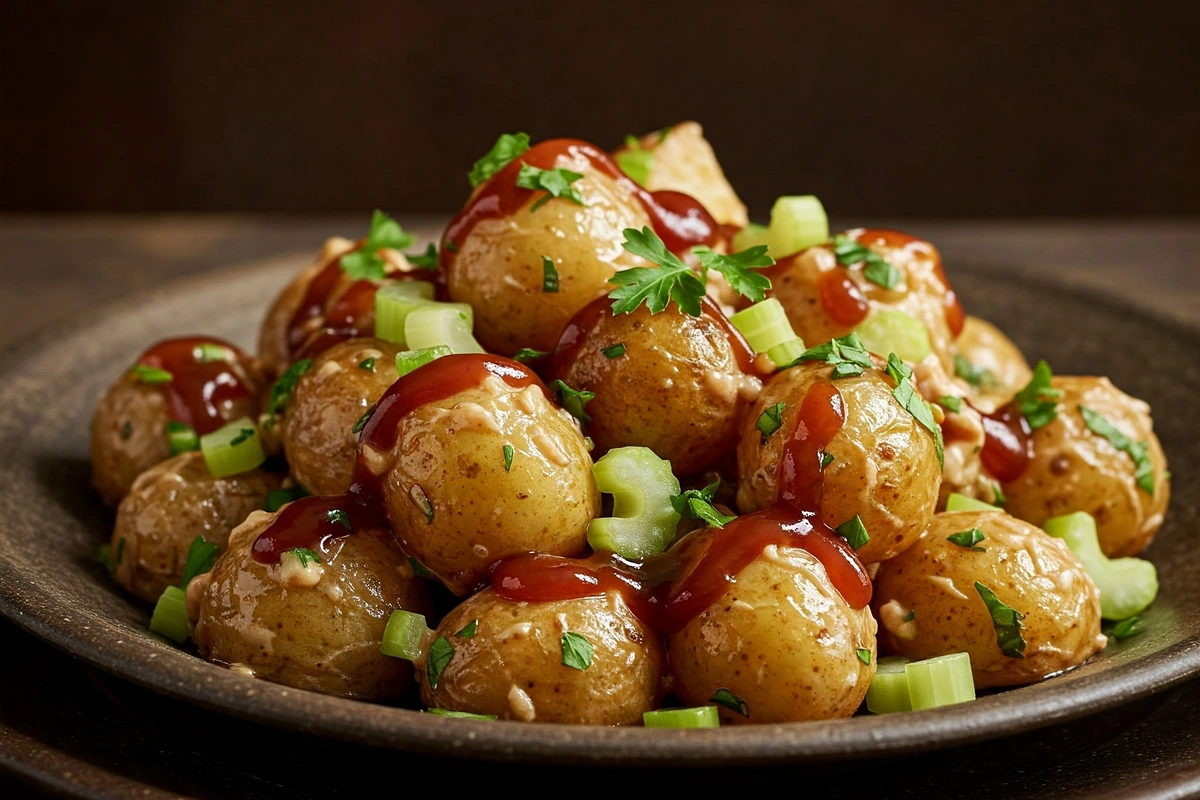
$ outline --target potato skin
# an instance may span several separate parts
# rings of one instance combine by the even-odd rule
[[[684,706],[707,705],[718,688],[727,688],[748,705],[748,717],[722,706],[718,707],[722,725],[734,723],[767,723],[848,717],[859,708],[875,672],[876,623],[868,608],[852,609],[830,581],[821,563],[804,549],[771,545],[751,564],[738,573],[736,582],[716,601],[667,640],[674,688]],[[856,652],[861,648],[871,651],[870,665],[863,662]],[[697,541],[694,552],[702,553],[704,549]],[[710,534],[702,532],[692,535],[702,539]]]
[[[940,512],[915,545],[880,566],[874,580],[872,607],[880,623],[881,649],[916,660],[957,652],[969,652],[976,688],[1027,684],[1083,662],[1107,644],[1100,630],[1099,593],[1083,566],[1062,541],[1000,511]],[[991,614],[975,587],[975,581],[984,584],[1002,602],[1023,614],[1021,634],[1027,644],[1023,658],[1008,657],[999,649]],[[979,527],[986,537],[978,544],[984,551],[974,551],[948,541],[947,536]],[[914,619],[904,621],[911,610]]]
[[[397,442],[391,453],[380,456],[391,461],[380,468],[387,515],[403,547],[439,576],[450,590],[462,597],[486,582],[488,567],[502,557],[532,551],[565,556],[580,555],[586,548],[586,528],[599,511],[599,495],[592,473],[592,463],[576,421],[568,413],[552,405],[537,385],[517,390],[491,376],[482,385],[415,409],[400,421]],[[513,446],[511,469],[505,469],[504,445]],[[431,520],[422,497],[427,499],[433,516]]]
[[[283,564],[264,565],[253,560],[252,544],[277,515],[257,511],[232,533],[228,549],[219,558],[212,571],[193,580],[188,589],[189,601],[198,597],[198,616],[192,638],[205,659],[249,670],[265,680],[337,696],[371,700],[389,700],[404,694],[412,685],[412,667],[408,662],[380,654],[379,645],[392,610],[401,609],[428,614],[431,607],[423,581],[414,577],[404,554],[386,530],[361,530],[333,542],[322,563],[289,575]],[[320,576],[313,586],[306,579]]]
[[[396,380],[395,357],[401,348],[392,343],[372,338],[359,338],[339,343],[319,354],[308,371],[297,382],[292,398],[279,425],[282,443],[292,475],[312,494],[329,495],[341,493],[349,488],[354,467],[357,436],[352,430],[362,416]],[[367,358],[375,359],[371,371],[358,366]]]
[[[645,446],[670,462],[677,475],[697,474],[733,452],[744,412],[761,390],[761,378],[743,371],[735,345],[752,359],[749,349],[740,339],[731,343],[727,321],[716,319],[722,313],[712,301],[704,301],[701,317],[689,317],[673,303],[660,313],[651,314],[644,304],[629,314],[612,315],[608,298],[599,298],[574,317],[557,346],[548,377],[561,380],[574,389],[596,393],[585,409],[592,420],[584,428],[594,441],[596,459],[613,448],[632,445]],[[604,349],[623,343],[626,352],[615,358],[604,356]]]
[[[106,392],[98,404],[91,422],[90,456],[93,486],[107,505],[116,507],[128,493],[139,474],[169,457],[170,450],[166,429],[170,420],[165,399],[160,387],[141,383],[128,374],[118,379]]]
[[[650,219],[635,197],[585,160],[560,155],[556,165],[585,175],[571,184],[587,205],[579,206],[566,199],[552,199],[533,212],[532,207],[546,193],[534,191],[528,201],[510,216],[480,220],[457,245],[458,251],[447,273],[447,289],[451,300],[470,303],[475,311],[475,337],[488,351],[512,357],[522,346],[549,352],[569,319],[587,303],[613,288],[606,280],[618,271],[643,264],[641,259],[623,250],[623,229],[651,226]],[[559,275],[558,292],[543,292],[543,255],[552,261]]]
[[[282,477],[259,469],[226,478],[216,478],[210,473],[200,452],[192,451],[175,456],[152,467],[140,475],[118,507],[111,545],[116,582],[145,601],[155,603],[166,587],[180,584],[190,546],[197,535],[224,550],[231,531],[252,512],[261,509],[267,493],[280,488]]]
[[[859,515],[871,539],[856,553],[865,564],[891,558],[915,541],[934,514],[941,478],[934,439],[892,396],[892,380],[875,368],[858,377],[840,378],[833,382],[844,400],[847,420],[825,450],[835,458],[824,470],[819,515],[833,528]],[[786,443],[797,429],[804,397],[816,383],[829,380],[831,366],[813,362],[799,365],[776,374],[765,383],[762,393],[743,418],[737,454],[739,478],[738,507],[744,513],[766,508],[778,500],[778,472]],[[781,427],[764,440],[756,424],[762,412],[780,402],[785,403]]]
[[[955,352],[975,367],[987,370],[991,378],[981,383],[979,387],[971,387],[969,396],[973,405],[985,413],[990,413],[1012,399],[1015,394],[1029,382],[1032,372],[1024,356],[1012,341],[991,322],[967,314],[962,332],[954,343]]]
[[[521,602],[505,599],[488,587],[452,610],[438,627],[437,634],[450,640],[455,652],[441,676],[436,690],[430,687],[424,668],[418,669],[422,701],[426,706],[483,714],[492,714],[502,719],[575,724],[612,725],[640,724],[643,712],[656,709],[661,698],[667,658],[660,636],[635,617],[618,592],[585,598],[545,602]],[[595,647],[591,664],[584,671],[563,665],[561,639],[568,630],[583,636]],[[479,621],[473,639],[455,635],[473,620]]]
[[[1149,405],[1120,391],[1105,377],[1055,376],[1051,384],[1062,391],[1056,419],[1032,433],[1033,458],[1019,479],[1002,484],[1008,499],[1007,512],[1038,526],[1049,517],[1084,510],[1096,519],[1101,549],[1110,557],[1130,556],[1141,552],[1153,538],[1162,522],[1170,497],[1170,484],[1165,476],[1167,461],[1153,429]],[[1154,492],[1152,496],[1137,486],[1133,458],[1112,446],[1108,440],[1086,428],[1079,408],[1080,404],[1101,415],[1133,441],[1146,441],[1153,468]]]

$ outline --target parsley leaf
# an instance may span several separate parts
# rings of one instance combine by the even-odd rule
[[[130,374],[140,383],[153,385],[168,384],[173,381],[173,375],[169,371],[139,363],[134,365],[130,370]]]
[[[736,519],[736,515],[724,515],[712,505],[712,501],[722,482],[718,479],[701,490],[689,489],[671,497],[670,501],[674,510],[684,519],[699,519],[716,528],[723,528],[725,524]]]
[[[1141,632],[1141,621],[1139,617],[1133,616],[1117,622],[1110,631],[1110,635],[1118,641],[1122,641]]]
[[[503,452],[504,464],[506,472],[511,470],[515,451],[513,446],[510,444],[505,444],[503,447]]]
[[[992,504],[1001,507],[1007,506],[1008,498],[1004,495],[1000,482],[992,481],[993,495]]]
[[[835,456],[833,454],[825,452],[827,453],[822,453],[820,464],[820,467],[822,471],[831,463],[835,460]]]
[[[1127,453],[1133,461],[1135,469],[1135,478],[1137,485],[1153,497],[1155,487],[1152,461],[1149,456],[1147,442],[1136,442],[1131,440],[1102,415],[1079,404],[1078,408],[1088,429],[1094,433],[1106,439],[1116,449]]]
[[[439,258],[437,248],[433,243],[429,243],[426,248],[423,254],[405,254],[406,259],[414,266],[424,270],[437,270]]]
[[[869,542],[870,538],[866,529],[859,515],[855,516],[836,528],[837,533],[847,540],[852,549],[856,550],[860,549]]]
[[[739,294],[754,302],[761,302],[765,297],[765,291],[771,288],[771,281],[760,273],[752,271],[752,267],[770,267],[776,262],[767,254],[767,245],[758,245],[734,254],[725,255],[717,253],[706,247],[696,247],[691,250],[698,258],[704,270],[714,270],[724,275],[730,286]]]
[[[273,385],[270,391],[267,409],[267,414],[276,415],[282,412],[290,400],[298,381],[312,366],[312,359],[301,359],[290,366]]]
[[[652,314],[662,312],[672,298],[682,311],[693,317],[701,316],[701,299],[705,296],[705,281],[679,258],[668,250],[662,240],[647,226],[640,231],[630,228],[623,231],[625,236],[624,249],[653,263],[656,267],[638,267],[620,271],[607,280],[618,286],[607,295],[614,300],[612,308],[613,314],[632,313],[643,301]]]
[[[617,343],[606,348],[601,351],[606,358],[611,360],[624,356],[626,349],[624,343]]]
[[[455,636],[467,639],[473,639],[476,633],[478,625],[478,619],[473,619],[462,628],[462,629],[455,633]]]
[[[374,371],[376,358],[372,357],[368,357],[362,361],[357,365],[359,369],[370,372]]]
[[[906,616],[904,618],[903,622],[912,622],[915,618],[915,609],[910,609]]]
[[[436,689],[440,682],[443,673],[454,655],[454,647],[445,636],[439,636],[431,645],[426,658],[426,673],[429,683],[430,689]]]
[[[630,178],[640,185],[645,187],[654,162],[654,152],[641,147],[640,141],[634,135],[627,135],[624,141],[627,149],[620,152],[614,157],[619,168]]]
[[[279,510],[285,504],[309,495],[308,491],[301,485],[298,484],[290,488],[272,491],[267,494],[264,501],[264,510],[272,513]]]
[[[595,397],[594,392],[583,390],[575,390],[560,379],[552,382],[550,387],[554,393],[555,401],[562,407],[574,416],[581,422],[586,424],[591,422],[591,417],[585,412],[585,405]]]
[[[749,717],[749,709],[747,704],[730,690],[722,687],[717,689],[710,699],[710,701],[729,709],[745,717]]]
[[[979,552],[983,552],[987,549],[976,545],[980,542],[984,540],[985,536],[980,528],[976,527],[969,530],[949,535],[947,538],[951,543],[964,548]]]
[[[546,170],[523,164],[516,180],[516,186],[525,189],[547,191],[546,195],[536,201],[530,210],[535,211],[554,198],[561,198],[569,200],[579,206],[587,206],[582,197],[570,184],[583,178],[583,174],[562,168]]]
[[[375,410],[375,406],[371,406],[356,422],[351,431],[353,435],[360,433],[369,421]]]
[[[549,352],[523,347],[514,354],[513,359],[521,363],[526,363],[543,357],[549,355]]]
[[[871,665],[872,653],[870,649],[862,648],[858,648],[855,653],[861,662],[867,665]]]
[[[203,537],[198,535],[194,538],[189,547],[181,580],[179,587],[186,590],[192,579],[211,570],[220,552],[220,546],[207,542]]]
[[[559,293],[559,274],[552,260],[546,256],[542,255],[543,277],[542,291],[545,293]]]
[[[308,548],[302,547],[295,547],[284,552],[294,554],[299,560],[302,568],[307,568],[310,563],[321,563],[322,560],[316,552]]]
[[[944,443],[941,428],[934,419],[932,407],[916,391],[911,383],[912,371],[895,353],[890,353],[888,358],[887,373],[898,383],[892,394],[904,409],[908,411],[921,426],[925,428],[933,435],[940,467],[944,468]]]
[[[822,361],[835,367],[830,375],[832,379],[851,377],[862,375],[865,369],[872,368],[874,364],[870,354],[863,345],[857,334],[851,333],[846,336],[810,348],[800,355],[795,363],[814,361]]]
[[[506,166],[512,161],[527,151],[530,145],[530,137],[525,133],[519,132],[515,134],[502,134],[497,140],[489,152],[475,162],[468,176],[470,183],[473,188],[486,181]]]
[[[561,637],[562,665],[578,670],[585,670],[591,665],[594,652],[594,648],[590,641],[582,635],[568,631]]]
[[[785,402],[779,402],[763,410],[756,422],[756,427],[760,432],[763,445],[770,435],[781,427],[783,413],[786,407]]]
[[[953,359],[955,375],[965,381],[974,388],[981,389],[995,388],[998,382],[994,375],[989,370],[974,365],[960,354],[956,354]]]
[[[415,558],[410,556],[408,562],[416,577],[433,579],[437,577],[436,574]]]
[[[1013,658],[1024,658],[1026,643],[1021,634],[1021,621],[1025,615],[1001,602],[990,588],[977,581],[974,586],[990,613],[996,633],[998,646],[1004,655]]]
[[[956,413],[961,412],[963,400],[963,398],[955,396],[944,396],[938,399],[938,404],[949,411]]]
[[[1041,359],[1034,370],[1031,380],[1014,398],[1022,414],[1033,431],[1054,420],[1057,416],[1058,399],[1062,394],[1062,390],[1051,387],[1052,374],[1049,365]]]
[[[887,262],[878,254],[856,241],[842,234],[838,234],[833,237],[833,252],[839,264],[848,267],[863,263],[863,276],[868,280],[886,289],[892,289],[903,277],[901,271]]]
[[[331,509],[326,513],[326,518],[328,522],[341,525],[348,531],[353,531],[353,526],[346,511],[339,509]]]
[[[380,248],[402,249],[412,245],[415,237],[405,231],[396,221],[381,210],[376,209],[373,213],[367,238],[363,245],[356,250],[341,256],[339,262],[341,269],[351,277],[357,279],[381,280],[386,275],[386,266],[383,259],[378,253]]]

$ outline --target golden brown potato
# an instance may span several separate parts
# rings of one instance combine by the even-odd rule
[[[109,388],[98,405],[91,423],[91,451],[92,483],[106,504],[116,506],[128,493],[139,474],[169,457],[170,449],[166,428],[170,420],[166,400],[160,387],[141,383],[131,375],[125,375]]]
[[[549,352],[569,319],[590,301],[614,287],[605,282],[617,271],[644,264],[622,248],[624,229],[651,226],[651,220],[635,196],[613,179],[595,168],[586,158],[559,155],[553,164],[585,176],[569,185],[577,191],[583,206],[564,198],[551,199],[534,211],[533,206],[548,195],[536,190],[510,215],[483,217],[467,231],[447,263],[447,288],[451,300],[470,303],[475,311],[475,336],[488,351],[511,356],[524,346]],[[470,214],[480,196],[486,196],[495,181],[515,179],[504,171],[476,191],[463,213]],[[550,261],[558,273],[557,291],[545,291],[544,258]],[[523,159],[532,159],[540,148],[556,147],[556,139],[529,150]]]
[[[892,395],[894,384],[884,372],[871,368],[860,376],[833,380],[832,385],[844,402],[845,420],[822,451],[833,458],[814,481],[798,481],[799,491],[819,497],[819,517],[834,528],[859,515],[871,539],[857,552],[863,563],[871,563],[893,557],[914,542],[934,514],[940,482],[940,470],[934,439]],[[813,361],[779,372],[765,383],[763,390],[742,421],[738,453],[739,484],[738,505],[743,513],[766,508],[781,498],[781,469],[790,440],[803,441],[820,419],[806,419],[802,412],[808,395],[821,385],[828,386],[832,367]],[[780,403],[784,404],[780,427],[765,438],[756,424],[764,412]]]
[[[717,690],[724,687],[746,704],[747,716],[723,706],[719,707],[721,723],[765,723],[846,717],[852,715],[862,702],[875,671],[876,623],[868,607],[853,609],[834,586],[820,561],[803,548],[771,544],[748,566],[737,573],[736,581],[717,599],[678,632],[668,636],[668,650],[674,689],[685,706],[709,704]],[[697,533],[680,545],[703,555],[705,539],[713,536],[710,530]],[[700,558],[685,556],[681,576],[686,576]],[[871,652],[867,664],[857,651],[861,649]]]
[[[604,725],[640,724],[644,712],[655,709],[661,697],[666,658],[661,638],[633,615],[618,591],[587,598],[542,602],[520,602],[504,599],[488,588],[469,598],[447,615],[436,631],[453,646],[454,653],[434,689],[425,670],[418,669],[423,704],[432,707],[490,715],[509,720]],[[594,649],[589,666],[581,670],[564,664],[562,639],[568,632],[584,637]],[[474,620],[477,626],[471,638],[458,634]]]
[[[1029,382],[1032,372],[1022,353],[1006,335],[988,321],[967,314],[962,332],[954,343],[955,352],[974,368],[982,371],[978,380],[972,382],[972,389],[969,395],[973,404],[985,413],[990,413],[1012,399],[1015,394]]]
[[[1050,517],[1077,511],[1087,512],[1096,519],[1101,548],[1108,557],[1130,556],[1141,552],[1153,538],[1163,520],[1170,496],[1170,485],[1166,477],[1166,460],[1154,431],[1148,404],[1121,392],[1105,377],[1054,376],[1052,386],[1062,391],[1055,420],[1032,432],[1033,457],[1019,478],[1002,484],[1008,499],[1006,511],[1037,526]],[[1145,444],[1151,468],[1153,494],[1138,486],[1133,457],[1115,448],[1110,441],[1086,428],[1080,405],[1102,416],[1133,442]]]
[[[281,486],[281,476],[260,469],[219,479],[211,475],[200,451],[191,451],[166,460],[145,471],[136,479],[130,492],[120,503],[111,540],[111,556],[117,582],[130,592],[149,602],[156,602],[165,587],[180,584],[190,545],[197,536],[224,549],[232,529],[246,519],[251,512],[261,509],[267,494]]]
[[[231,534],[228,547],[210,573],[196,577],[188,587],[189,609],[196,616],[193,640],[205,658],[273,682],[338,696],[374,700],[394,699],[412,686],[412,667],[408,662],[380,654],[379,647],[391,612],[400,609],[429,614],[430,606],[424,581],[414,578],[406,557],[387,530],[356,530],[353,534],[330,541],[321,561],[304,564],[292,552],[284,553],[278,564],[263,564],[253,558],[253,543],[278,515],[255,512]]]
[[[548,375],[577,390],[595,393],[584,409],[591,419],[584,427],[596,444],[595,458],[613,448],[632,445],[647,447],[670,462],[676,475],[700,473],[734,450],[743,413],[763,386],[753,363],[754,354],[711,301],[705,300],[700,317],[690,317],[673,304],[653,315],[643,304],[630,314],[612,315],[610,299],[601,297],[574,317],[556,347]]]
[[[317,356],[309,369],[298,381],[285,414],[278,426],[291,473],[311,494],[324,495],[338,494],[349,488],[354,467],[357,435],[352,431],[360,419],[396,379],[395,357],[401,348],[392,343],[372,338],[359,338],[337,344]]]
[[[1062,541],[1053,538],[1036,528],[999,511],[939,513],[915,545],[891,560],[881,564],[875,577],[872,605],[880,624],[880,640],[883,650],[917,660],[955,652],[969,653],[976,688],[1027,684],[1083,662],[1107,644],[1100,630],[1099,593],[1083,566]],[[977,582],[993,592],[998,600],[1023,615],[1019,634],[1026,642],[1022,657],[1007,656],[1001,649],[992,614],[976,586]],[[978,528],[984,537],[974,549],[951,542],[947,537]]]
[[[651,191],[669,190],[687,194],[700,201],[719,223],[744,227],[749,221],[746,207],[738,197],[726,178],[711,146],[704,136],[702,127],[697,122],[687,121],[640,137],[638,144],[640,149],[650,152],[649,167],[644,186]],[[629,146],[624,146],[613,152],[620,164],[621,154],[629,151]]]
[[[416,408],[399,422],[398,440],[391,452],[370,457],[377,475],[381,475],[388,517],[404,548],[437,575],[455,595],[466,596],[486,580],[488,566],[504,556],[531,551],[568,556],[578,555],[586,549],[586,527],[599,510],[599,499],[584,438],[574,418],[551,403],[537,384],[516,390],[493,375],[477,386]],[[506,468],[505,445],[512,447],[511,466]]]
[[[889,290],[867,280],[860,265],[840,266],[829,245],[816,246],[779,260],[775,266],[764,271],[774,284],[767,295],[776,297],[783,305],[797,335],[812,346],[850,333],[870,315],[882,309],[895,309],[906,313],[923,323],[928,330],[931,349],[948,371],[953,369],[952,343],[963,312],[942,271],[940,254],[932,244],[895,231],[872,229],[846,230],[845,235],[871,250],[901,272],[903,279]]]

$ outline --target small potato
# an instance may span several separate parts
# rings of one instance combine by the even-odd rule
[[[976,688],[1027,684],[1083,662],[1107,644],[1100,630],[1099,593],[1083,566],[1062,541],[1053,538],[1036,528],[999,511],[939,513],[915,545],[880,566],[874,580],[872,607],[879,621],[882,649],[915,660],[956,652],[969,653]],[[977,581],[992,591],[1001,602],[1022,614],[1020,634],[1026,643],[1022,657],[1012,657],[1001,651],[992,615],[975,585]],[[952,542],[947,537],[977,528],[985,535],[975,550]]]
[[[668,637],[668,649],[674,688],[684,706],[707,705],[718,689],[725,688],[746,704],[748,714],[744,716],[724,706],[718,707],[722,723],[768,723],[848,717],[859,708],[875,672],[876,622],[868,608],[853,609],[831,582],[822,563],[803,548],[770,545],[736,576],[726,592],[679,631]],[[703,554],[703,539],[712,536],[711,530],[692,534],[698,541],[690,547]],[[865,661],[857,651],[870,651]],[[685,565],[680,574],[686,576],[690,567]]]
[[[586,550],[586,527],[599,510],[599,496],[583,436],[574,418],[551,403],[537,384],[516,390],[493,375],[478,386],[418,407],[400,420],[397,441],[391,453],[376,457],[389,519],[403,547],[437,575],[453,593],[464,597],[486,582],[488,566],[505,556],[532,551],[572,557]],[[505,446],[511,446],[511,464],[506,467]]]
[[[980,318],[967,315],[962,332],[954,343],[955,352],[981,373],[970,394],[972,404],[985,413],[990,413],[1012,399],[1015,394],[1029,382],[1032,372],[1022,353],[1010,339],[994,325]]]
[[[948,371],[954,369],[952,344],[956,331],[951,325],[961,319],[961,308],[942,271],[940,254],[932,244],[895,231],[872,229],[856,229],[845,232],[846,236],[873,251],[902,273],[902,280],[889,290],[867,279],[860,264],[848,267],[839,264],[830,245],[819,245],[779,260],[775,266],[764,271],[774,284],[768,294],[781,302],[797,335],[811,346],[851,333],[869,314],[882,309],[898,309],[923,322],[928,331],[931,349]]]
[[[458,251],[442,258],[447,270],[447,288],[451,300],[470,303],[475,311],[475,336],[488,351],[511,356],[524,346],[549,352],[569,319],[590,301],[613,288],[606,280],[618,271],[643,264],[642,260],[623,249],[624,229],[650,227],[651,220],[632,192],[593,166],[587,158],[559,155],[553,165],[584,175],[569,185],[579,193],[583,206],[559,197],[533,209],[547,194],[541,191],[530,191],[528,200],[508,216],[482,218],[454,245]],[[486,197],[494,181],[515,181],[515,172],[502,171],[477,190],[460,216],[472,214],[479,197]],[[546,291],[544,258],[549,260],[558,275],[556,290]],[[550,140],[528,151],[522,160],[533,160],[542,148],[556,148],[561,140]]]
[[[738,197],[726,178],[711,146],[704,136],[702,127],[697,122],[687,121],[641,137],[638,143],[640,148],[651,153],[650,165],[644,187],[651,191],[669,190],[687,194],[700,201],[719,223],[741,227],[747,225],[749,220],[746,207]],[[618,157],[630,149],[626,145],[613,153]]]
[[[406,661],[381,655],[379,648],[389,616],[397,608],[425,614],[432,609],[423,580],[415,578],[403,552],[387,530],[356,530],[353,534],[332,541],[320,561],[303,565],[293,553],[284,553],[279,563],[265,564],[254,560],[253,543],[278,515],[256,512],[232,533],[228,549],[220,556],[211,572],[194,579],[188,588],[189,608],[197,618],[192,638],[204,657],[276,683],[338,696],[370,700],[389,700],[403,695],[412,685],[412,666]]]
[[[126,374],[108,389],[98,405],[91,423],[91,450],[92,484],[108,506],[117,506],[128,493],[139,474],[170,457],[170,448],[166,430],[170,418],[165,397],[159,387],[142,383]]]
[[[1166,459],[1154,431],[1148,404],[1121,392],[1105,377],[1055,376],[1051,385],[1062,391],[1056,419],[1032,432],[1033,458],[1018,479],[1003,483],[1003,491],[1008,497],[1007,512],[1038,526],[1049,517],[1085,510],[1096,519],[1101,548],[1109,558],[1136,555],[1150,543],[1162,523],[1170,495],[1170,485],[1166,477]],[[1085,426],[1080,405],[1098,413],[1133,442],[1145,442],[1152,470],[1153,494],[1138,486],[1133,458]]]
[[[401,348],[392,343],[373,338],[359,338],[337,344],[315,357],[310,369],[299,379],[280,426],[282,442],[292,476],[312,494],[329,495],[341,493],[349,488],[354,468],[357,437],[353,430],[359,420],[397,378],[394,358]]]
[[[660,636],[635,617],[617,591],[593,597],[545,602],[520,602],[504,599],[488,588],[471,597],[449,613],[436,630],[455,650],[434,688],[425,669],[418,669],[423,704],[431,707],[491,715],[510,720],[600,725],[640,724],[644,712],[655,709],[662,696],[666,659]],[[563,664],[563,636],[569,632],[584,637],[594,648],[590,664],[583,671]],[[469,638],[459,633],[475,620],[475,634]]]
[[[197,535],[224,550],[231,531],[252,512],[261,509],[267,494],[281,487],[281,477],[261,469],[218,479],[210,473],[201,452],[190,451],[161,462],[141,474],[118,508],[110,545],[116,581],[130,592],[149,602],[156,602],[166,587],[180,584],[189,549]]]
[[[630,314],[612,315],[610,299],[601,297],[574,317],[555,349],[549,374],[575,389],[595,393],[584,409],[591,419],[584,427],[596,444],[595,458],[613,448],[633,445],[647,447],[669,462],[677,475],[696,474],[733,453],[743,413],[761,390],[762,382],[753,364],[753,353],[713,302],[705,300],[700,317],[690,317],[673,304],[655,315],[642,305]]]
[[[871,539],[856,553],[865,564],[891,558],[914,542],[934,514],[941,477],[934,439],[893,396],[894,383],[881,370],[869,369],[860,376],[831,381],[843,403],[845,420],[823,451],[833,459],[820,471],[819,502],[818,515],[833,528],[859,516]],[[765,508],[780,500],[782,464],[791,440],[803,441],[814,421],[803,419],[802,410],[807,395],[819,384],[830,383],[831,366],[813,361],[782,371],[767,381],[759,397],[743,418],[737,454],[739,475],[738,506],[743,513]],[[764,437],[757,425],[762,414],[780,403],[784,404],[780,428]]]

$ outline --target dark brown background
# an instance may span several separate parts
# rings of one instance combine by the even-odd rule
[[[1200,4],[1180,2],[809,2],[577,3],[193,2],[4,2],[0,14],[0,211],[136,211],[159,210],[321,212],[370,209],[451,211],[464,200],[468,165],[503,131],[526,130],[536,138],[572,134],[612,146],[624,135],[692,117],[703,122],[734,184],[761,218],[777,193],[817,192],[837,215],[930,216],[1200,214]]]

